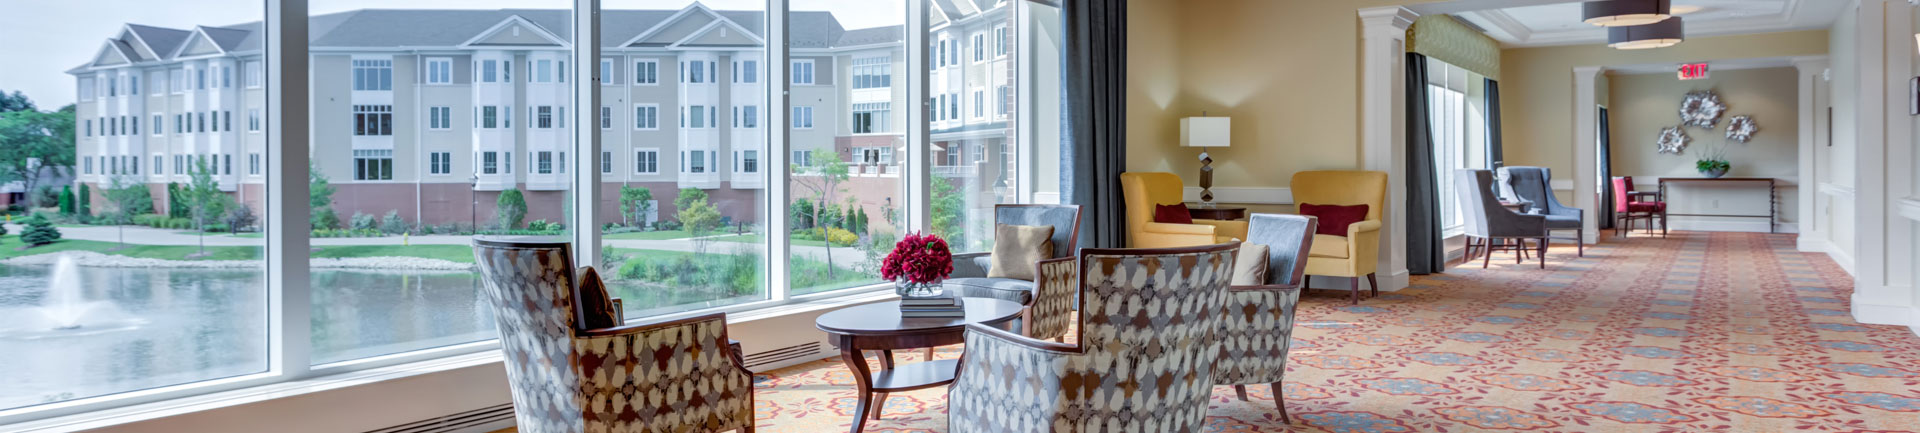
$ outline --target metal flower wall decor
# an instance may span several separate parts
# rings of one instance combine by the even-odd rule
[[[1682,126],[1665,127],[1661,130],[1658,141],[1659,153],[1666,154],[1680,154],[1690,141],[1691,139],[1684,131]]]
[[[1757,125],[1750,115],[1738,115],[1730,118],[1726,133],[1726,138],[1742,143],[1747,143],[1757,131]]]
[[[1679,110],[1679,114],[1682,126],[1693,126],[1710,129],[1715,127],[1718,120],[1727,107],[1720,99],[1717,94],[1711,91],[1696,91],[1685,94]]]

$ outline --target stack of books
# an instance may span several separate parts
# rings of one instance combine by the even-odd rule
[[[901,314],[903,318],[965,318],[965,312],[962,300],[958,297],[930,297],[926,298],[910,297],[902,297],[901,302]]]

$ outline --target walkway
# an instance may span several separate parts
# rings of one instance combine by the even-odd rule
[[[147,245],[200,245],[203,240],[207,246],[265,246],[265,239],[258,237],[240,237],[223,234],[196,235],[187,230],[171,229],[159,229],[143,226],[81,226],[77,227],[60,227],[63,238],[109,242],[119,242],[123,233],[128,243]],[[309,240],[313,246],[402,245],[403,241],[412,245],[470,245],[472,237],[459,235],[424,235],[405,238],[399,236],[338,238],[316,238]],[[685,252],[696,251],[697,245],[693,239],[650,240],[606,239],[602,243],[617,248]],[[865,253],[853,247],[836,247],[831,249],[835,265],[856,263],[865,259]],[[796,245],[791,247],[795,256],[824,261],[829,250],[825,247]],[[710,244],[708,252],[722,253],[735,250],[735,246],[748,244],[717,241]],[[23,228],[16,224],[7,224],[10,233],[20,233]]]

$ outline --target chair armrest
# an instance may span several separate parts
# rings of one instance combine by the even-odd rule
[[[1248,221],[1222,220],[1213,220],[1195,219],[1194,223],[1200,225],[1213,226],[1215,235],[1222,237],[1230,237],[1242,241],[1246,240],[1248,232]]]
[[[1210,236],[1215,234],[1215,228],[1209,225],[1195,224],[1182,224],[1150,222],[1144,225],[1143,230],[1152,233],[1177,234],[1200,235],[1208,235]]]
[[[1076,257],[1064,257],[1037,261],[1033,304],[1028,307],[1023,325],[1027,328],[1025,334],[1034,339],[1051,339],[1064,336],[1072,324],[1072,311],[1078,299],[1078,262]]]
[[[950,431],[956,433],[1034,431],[1034,426],[1054,425],[1062,410],[1091,396],[1074,397],[1063,385],[1070,359],[1081,355],[1077,346],[1031,339],[979,324],[969,324],[965,338],[966,352],[960,361],[959,373],[947,393]]]
[[[744,408],[750,420],[753,374],[744,368],[742,361],[730,347],[724,312],[666,322],[630,325],[579,332],[572,341],[579,377],[578,387],[587,398],[581,405],[591,407],[609,407],[636,395],[668,395],[669,401],[690,398],[704,399],[709,408]],[[655,409],[637,408],[643,420],[661,414],[645,412]],[[673,366],[673,370],[660,370],[657,366]],[[731,414],[722,414],[722,419],[731,418]],[[673,407],[663,403],[660,408]]]
[[[1377,261],[1372,258],[1377,256],[1379,245],[1379,232],[1382,227],[1381,220],[1365,220],[1349,225],[1348,230],[1348,252],[1350,271],[1356,276],[1363,276],[1374,272],[1378,267]]]
[[[1212,375],[1218,385],[1272,384],[1283,381],[1297,305],[1301,291],[1297,284],[1279,285],[1233,286],[1229,288],[1227,303],[1218,338],[1232,344],[1223,344]]]
[[[975,261],[975,258],[988,257],[992,253],[986,252],[978,252],[974,253],[965,253],[952,255],[952,262],[955,270],[949,275],[949,278],[983,278],[987,276],[989,270]]]
[[[1348,225],[1348,237],[1353,237],[1361,233],[1370,232],[1376,232],[1382,228],[1382,222],[1379,220],[1365,220]]]

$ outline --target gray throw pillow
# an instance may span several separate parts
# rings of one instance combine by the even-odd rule
[[[1036,279],[1036,266],[1038,261],[1051,258],[1053,245],[1050,239],[1053,233],[1053,226],[1028,226],[1001,224],[995,224],[994,246],[991,256],[991,265],[988,271],[988,278],[1005,278],[1032,281]]]

